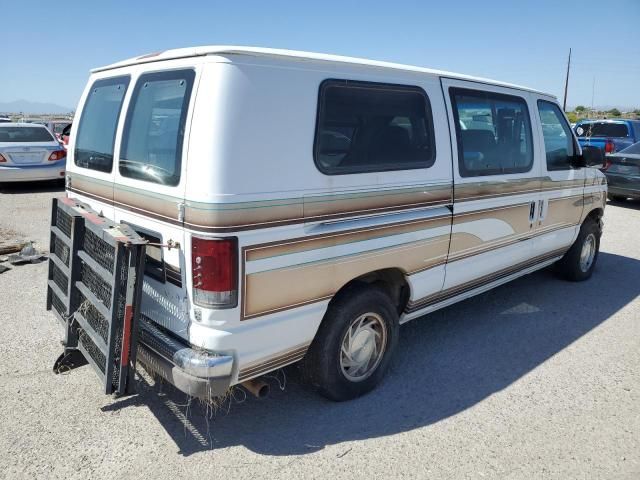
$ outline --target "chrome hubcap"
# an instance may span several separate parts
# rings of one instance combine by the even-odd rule
[[[595,257],[596,247],[596,240],[594,234],[589,234],[585,239],[582,248],[580,256],[580,269],[586,273],[589,269],[593,263]]]
[[[383,356],[386,348],[386,330],[382,319],[377,313],[367,313],[355,319],[346,332],[341,345],[340,366],[343,373],[347,379],[354,382],[363,381],[375,371]]]

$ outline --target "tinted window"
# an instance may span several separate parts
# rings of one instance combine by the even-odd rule
[[[514,96],[471,90],[452,88],[450,92],[456,124],[460,175],[464,177],[527,172],[531,169],[533,161],[532,135],[528,110],[524,99]]]
[[[82,112],[74,151],[75,164],[82,167],[105,172],[112,172],[113,154],[117,124],[123,101],[129,81],[129,77],[116,77],[97,81],[92,86]]]
[[[576,125],[576,134],[580,137],[625,137],[629,136],[629,133],[627,125],[623,123],[592,122],[588,123],[584,123]]]
[[[571,168],[571,158],[574,154],[573,138],[570,127],[567,123],[560,109],[556,104],[545,101],[538,101],[538,108],[541,122],[545,148],[547,168],[549,170],[562,170]]]
[[[431,113],[428,99],[422,88],[342,80],[326,80],[320,87],[318,120],[316,130],[314,156],[316,164],[323,173],[331,175],[364,172],[422,168],[430,167],[435,162],[435,147]]]
[[[0,128],[0,142],[17,142],[21,143],[36,142],[50,142],[55,140],[45,127],[4,127],[4,126]]]
[[[180,177],[181,161],[185,124],[189,100],[195,74],[193,70],[182,70],[145,74],[140,77],[134,89],[125,124],[120,159],[119,170],[123,176],[166,185],[177,185]]]

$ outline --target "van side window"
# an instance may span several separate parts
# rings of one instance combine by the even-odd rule
[[[178,184],[180,179],[181,163],[186,117],[195,74],[193,70],[179,70],[145,74],[141,75],[134,89],[125,122],[119,164],[119,171],[122,176],[165,185],[174,186]]]
[[[435,148],[433,124],[429,99],[422,89],[414,86],[394,85],[344,80],[326,80],[320,85],[318,112],[314,149],[314,160],[319,170],[328,175],[424,168],[430,167],[435,161]]]
[[[571,159],[574,154],[574,142],[570,127],[560,109],[556,104],[546,101],[540,100],[537,102],[542,128],[546,155],[547,171],[571,169]]]
[[[466,177],[520,173],[531,170],[533,163],[533,146],[530,118],[525,100],[520,97],[489,92],[456,88],[451,88],[450,93],[455,123],[458,146],[458,159],[460,176]]]
[[[77,166],[108,173],[112,171],[114,147],[117,124],[126,91],[130,80],[129,76],[122,76],[95,81],[91,87],[82,111],[77,136],[75,143],[74,160]]]

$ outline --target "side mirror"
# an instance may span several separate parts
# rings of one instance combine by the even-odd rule
[[[589,167],[603,167],[605,159],[603,151],[599,147],[587,145],[582,147],[582,155],[584,166]]]

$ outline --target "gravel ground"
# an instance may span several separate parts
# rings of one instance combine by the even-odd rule
[[[156,385],[146,376],[140,379],[138,395],[118,400],[100,394],[97,379],[89,366],[58,377],[50,369],[60,351],[61,328],[44,307],[46,263],[16,267],[0,276],[0,369],[0,478],[27,478],[302,478],[477,478],[640,479],[640,203],[608,206],[605,216],[605,228],[597,270],[590,281],[578,285],[557,280],[549,271],[538,272],[402,327],[398,354],[384,383],[369,396],[341,405],[320,399],[301,385],[294,369],[286,369],[287,387],[280,391],[274,378],[272,394],[267,400],[243,399],[242,392],[215,413],[167,386]],[[46,186],[33,189],[0,187],[0,227],[36,241],[37,246],[47,249],[50,198],[62,192]]]

